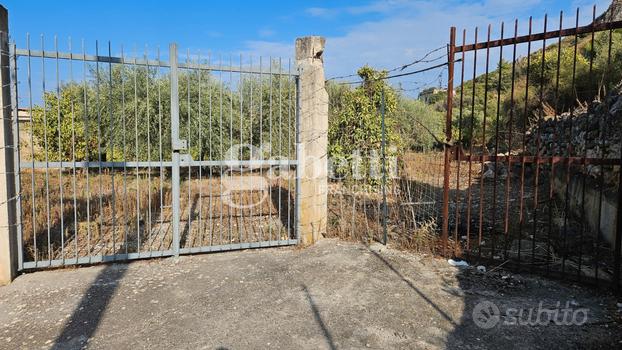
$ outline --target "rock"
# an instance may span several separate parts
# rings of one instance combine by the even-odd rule
[[[379,253],[383,251],[387,248],[385,245],[378,243],[375,242],[370,245],[369,244],[369,249],[373,252]]]

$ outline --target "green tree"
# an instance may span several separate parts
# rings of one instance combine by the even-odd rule
[[[395,92],[386,82],[387,71],[378,71],[366,66],[358,70],[358,74],[363,81],[360,86],[353,89],[328,88],[333,93],[337,93],[338,100],[331,102],[332,110],[329,122],[329,157],[335,161],[336,173],[347,178],[353,174],[350,166],[343,166],[343,159],[351,165],[357,151],[362,158],[361,167],[359,173],[369,185],[373,185],[378,182],[369,175],[371,165],[368,156],[374,152],[380,154],[382,139],[381,108],[384,107],[385,115],[387,156],[395,155],[401,147],[400,137],[395,128],[396,120],[397,96]]]

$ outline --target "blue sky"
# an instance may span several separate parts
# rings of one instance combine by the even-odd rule
[[[325,58],[327,77],[352,73],[364,63],[381,68],[392,68],[416,59],[430,50],[446,44],[450,25],[471,30],[477,25],[483,26],[517,18],[524,24],[529,15],[533,15],[537,27],[546,11],[553,16],[550,26],[555,26],[560,9],[572,17],[577,6],[582,9],[586,21],[593,3],[603,12],[610,0],[490,0],[468,1],[453,0],[323,1],[143,1],[35,1],[11,0],[2,2],[9,11],[11,35],[18,45],[24,48],[26,33],[30,33],[33,39],[33,48],[38,48],[41,33],[46,34],[46,47],[52,48],[54,35],[58,35],[60,48],[66,51],[68,37],[72,37],[74,44],[84,38],[88,51],[92,52],[96,38],[104,43],[111,40],[114,52],[123,44],[127,51],[136,46],[141,53],[145,46],[166,48],[170,42],[177,42],[183,52],[187,49],[194,53],[210,51],[217,54],[241,53],[255,55],[292,57],[295,37],[307,35],[321,35],[327,38]],[[438,71],[401,81],[433,81],[438,75]],[[569,26],[573,20],[569,16],[566,22]],[[424,68],[424,64],[413,68]]]

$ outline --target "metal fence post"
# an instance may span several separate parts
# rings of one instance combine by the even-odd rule
[[[172,152],[172,212],[173,252],[175,256],[179,256],[180,244],[180,178],[180,151],[186,149],[185,141],[179,140],[179,106],[178,83],[178,67],[177,44],[171,43],[169,49],[170,62],[171,96],[171,130]]]
[[[447,97],[446,131],[446,142],[444,148],[444,171],[443,194],[443,201],[442,214],[443,218],[442,227],[442,233],[443,255],[446,254],[448,240],[449,220],[449,197],[450,175],[450,154],[451,150],[449,146],[451,144],[452,134],[452,116],[453,94],[454,62],[455,48],[456,32],[456,28],[452,27],[450,31],[450,39],[448,57],[448,74]]]
[[[382,162],[382,185],[383,207],[383,244],[386,245],[388,244],[388,229],[387,224],[388,218],[387,197],[386,190],[387,180],[386,157],[386,138],[385,107],[385,93],[383,89],[382,93],[381,108],[381,124],[382,140],[381,144]]]
[[[301,200],[301,180],[302,172],[300,160],[302,151],[301,149],[300,130],[300,79],[296,75],[295,82],[296,105],[295,112],[295,153],[296,159],[295,192],[294,207],[295,205],[294,219],[295,235],[298,245],[300,242],[300,236],[301,230],[300,226]]]
[[[9,284],[16,275],[17,271],[17,200],[15,173],[15,139],[13,134],[12,111],[14,107],[11,103],[11,90],[8,24],[8,11],[0,5],[0,82],[2,87],[0,95],[0,104],[2,121],[0,125],[0,285]]]

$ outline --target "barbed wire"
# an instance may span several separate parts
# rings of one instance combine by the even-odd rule
[[[428,59],[431,55],[443,49],[446,49],[446,45],[439,47],[428,52],[424,56],[409,63],[395,67],[386,71],[389,73],[396,71],[402,71],[407,68],[416,64],[421,63],[428,63],[435,62],[446,57],[447,53],[432,59]],[[332,77],[325,80],[326,82],[334,80],[349,78],[358,76],[357,72],[352,74],[344,75],[340,76]]]
[[[391,79],[406,76],[423,73],[431,70],[443,67],[448,65],[449,63],[445,62],[447,63],[444,63],[429,67],[419,70],[411,72],[399,74],[391,75],[384,77],[373,79],[369,81],[377,81]],[[358,81],[344,82],[340,82],[337,84],[344,85],[359,84],[365,82],[362,80]],[[457,63],[462,61],[463,60],[459,59],[453,62]]]
[[[388,70],[389,73],[395,71],[399,70],[402,71],[407,68],[413,65],[420,63],[428,63],[435,62],[447,56],[447,53],[444,53],[444,54],[433,59],[431,59],[427,60],[428,57],[434,53],[435,53],[443,49],[446,49],[446,46],[441,46],[427,53],[421,58],[407,64]]]

